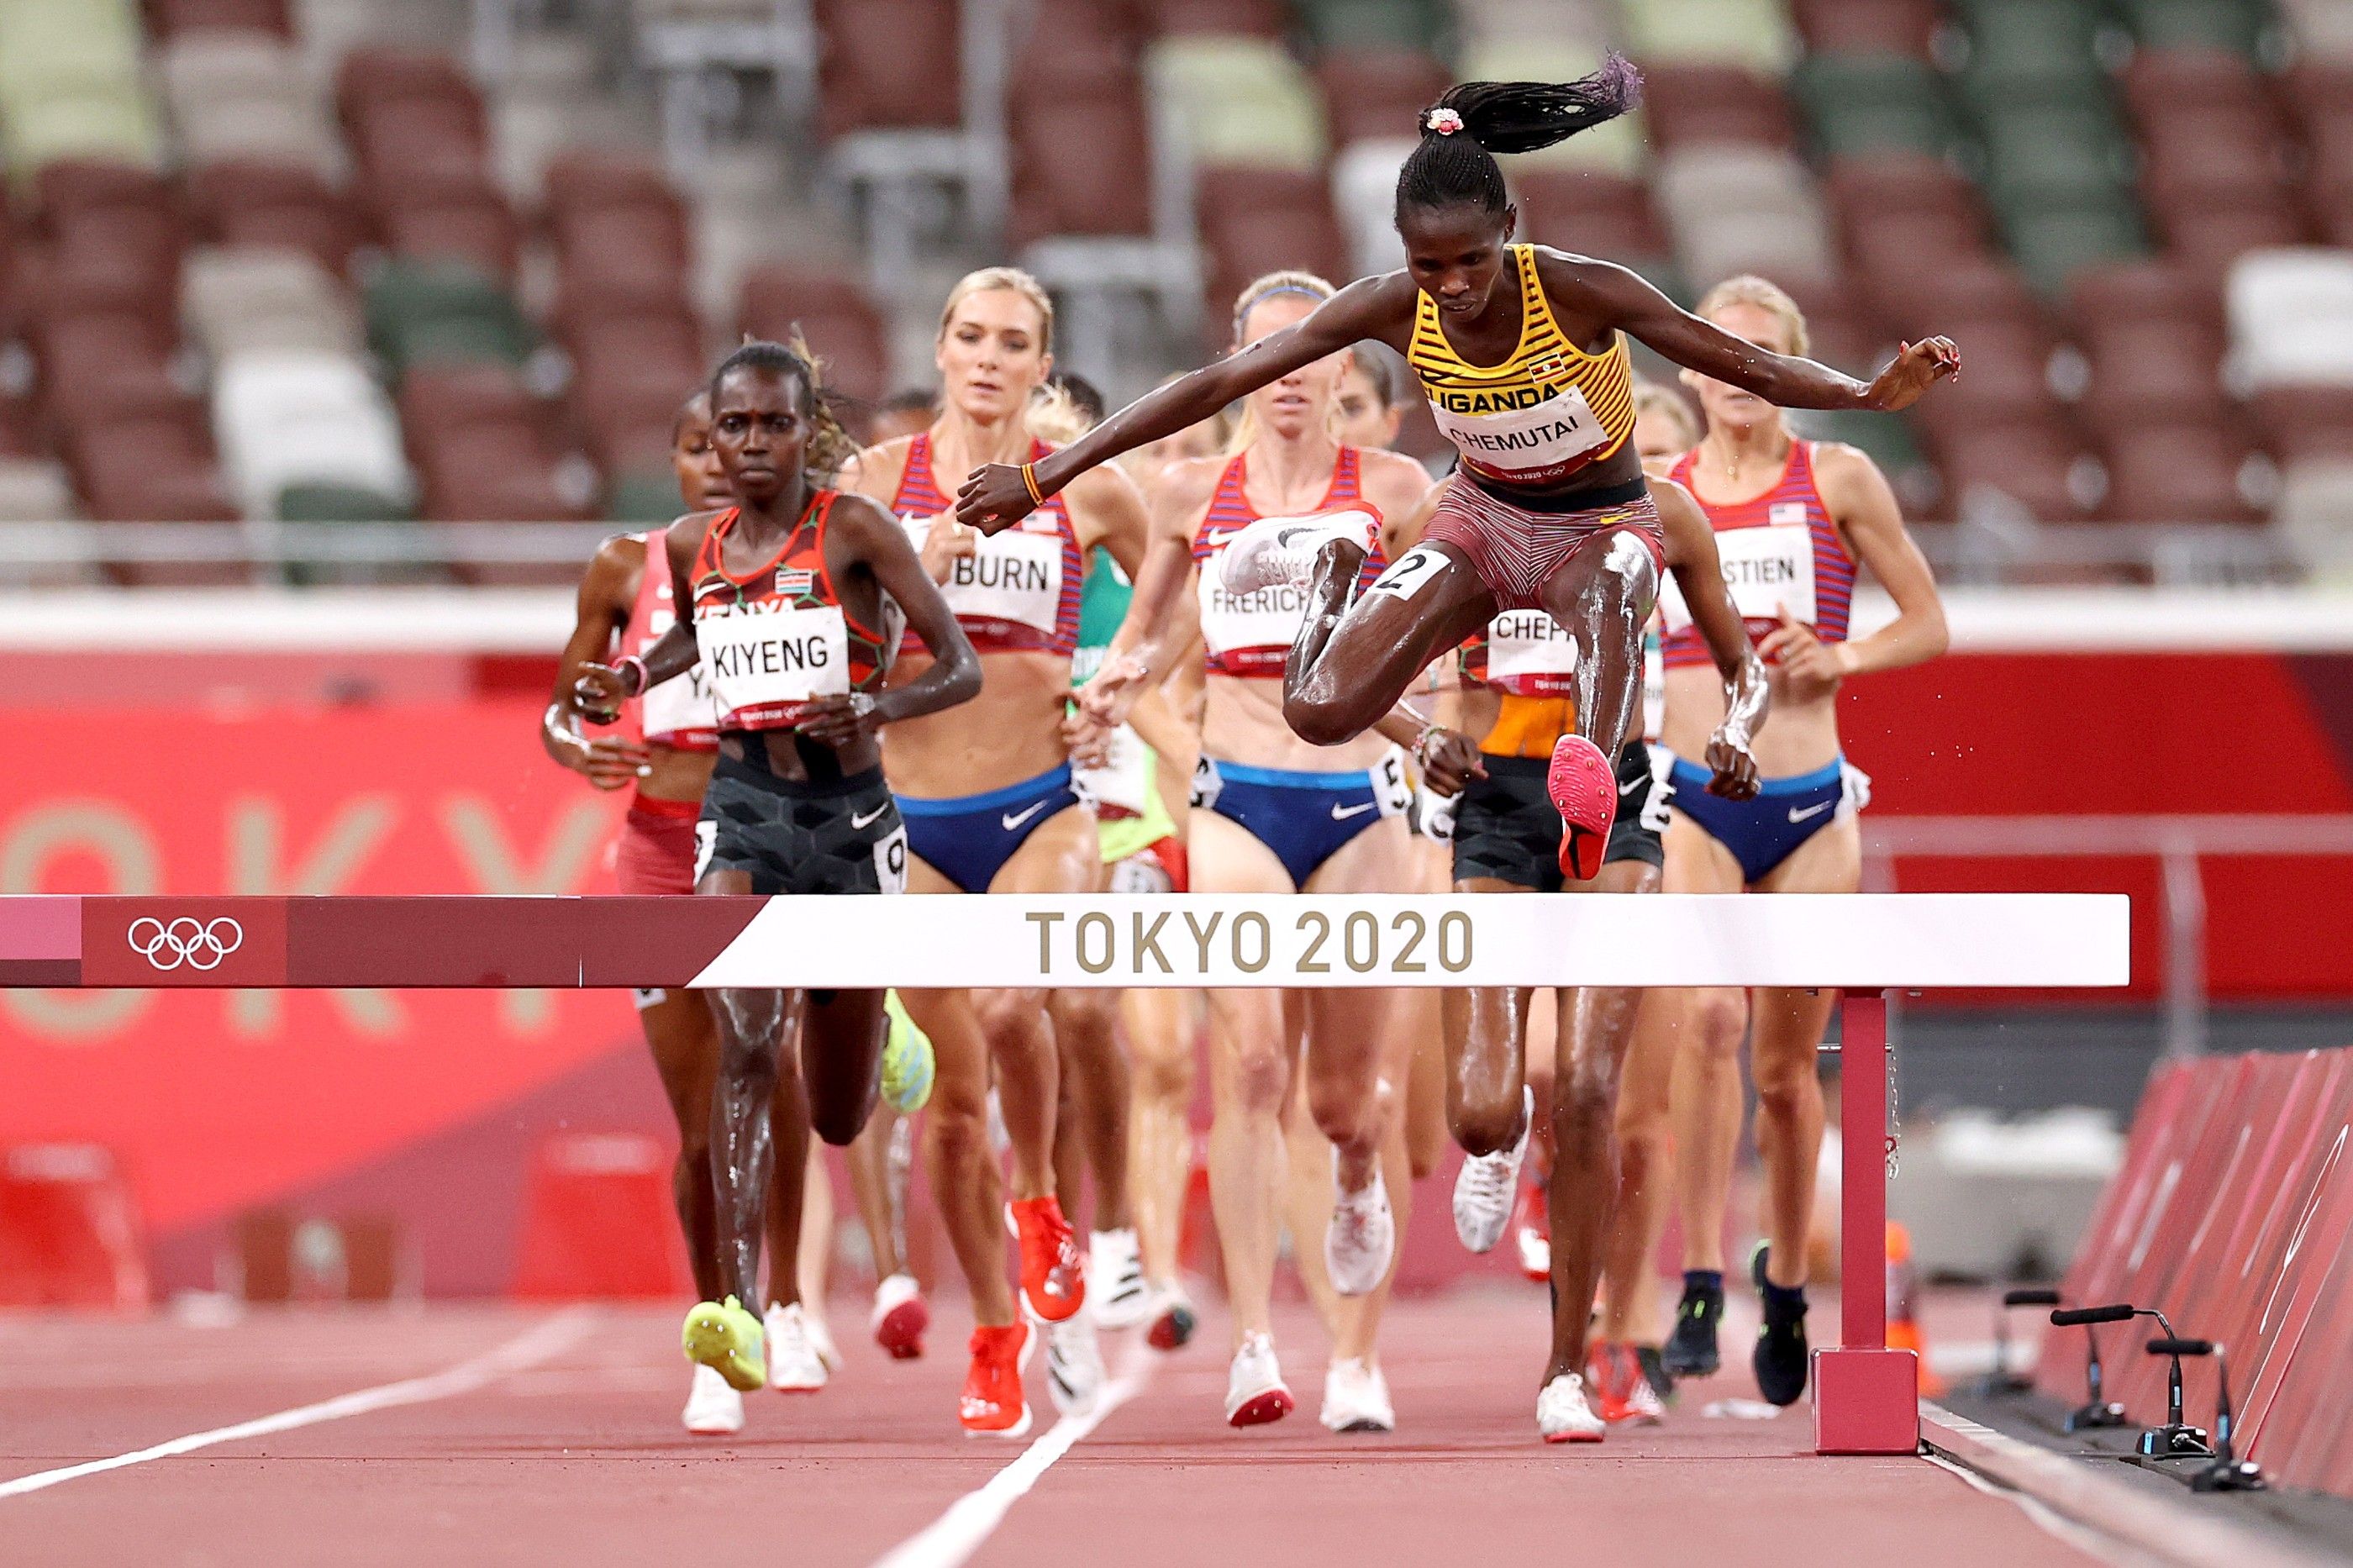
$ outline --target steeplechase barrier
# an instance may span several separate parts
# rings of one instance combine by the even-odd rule
[[[1884,1290],[1857,1286],[1884,1279],[1889,1065],[1886,993],[1936,988],[2116,987],[2129,983],[2128,900],[2096,894],[1862,894],[1831,897],[1260,895],[981,897],[977,898],[266,897],[0,897],[0,986],[100,988],[860,987],[1008,988],[1777,985],[1841,991],[1843,1187],[1841,1344],[1815,1352],[1816,1448],[1822,1453],[1911,1453],[1918,1442],[1916,1357],[1887,1347]]]

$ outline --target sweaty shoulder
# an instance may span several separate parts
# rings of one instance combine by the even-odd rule
[[[1816,485],[1833,511],[1843,511],[1850,504],[1886,495],[1892,497],[1892,490],[1882,469],[1867,453],[1851,444],[1827,441],[1815,444],[1812,458]]]
[[[883,533],[903,539],[895,518],[881,502],[866,494],[851,491],[839,492],[828,520],[829,526],[844,528],[855,538],[879,537]]]
[[[906,435],[860,451],[851,470],[846,474],[846,491],[871,497],[886,505],[893,498],[903,477],[913,437]]]
[[[1361,456],[1363,489],[1388,518],[1420,504],[1436,484],[1419,462],[1396,451],[1367,449]]]
[[[1190,521],[1208,508],[1229,458],[1223,455],[1182,459],[1166,466],[1151,486],[1155,512],[1166,517],[1172,513]]]
[[[664,538],[676,580],[682,583],[691,571],[693,562],[713,523],[727,509],[715,509],[685,514],[673,522],[665,532]]]
[[[1066,498],[1082,510],[1113,505],[1123,500],[1142,500],[1142,491],[1131,476],[1115,464],[1106,463],[1086,471],[1070,482],[1064,491]]]

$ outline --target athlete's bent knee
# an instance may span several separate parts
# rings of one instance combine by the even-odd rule
[[[1355,739],[1387,710],[1371,710],[1364,699],[1346,692],[1285,690],[1282,709],[1287,725],[1303,740],[1316,745],[1337,745]]]
[[[1736,990],[1710,990],[1701,993],[1693,1003],[1688,1018],[1699,1050],[1709,1058],[1728,1058],[1736,1054],[1746,1030],[1747,1018],[1745,994]]]
[[[1500,1098],[1491,1103],[1453,1105],[1449,1108],[1449,1127],[1458,1145],[1468,1154],[1474,1156],[1491,1154],[1508,1149],[1517,1137],[1522,1098],[1516,1091],[1507,1099]]]
[[[1271,1113],[1279,1110],[1289,1081],[1288,1066],[1283,1051],[1272,1047],[1256,1047],[1236,1050],[1229,1079],[1231,1099],[1242,1109]]]

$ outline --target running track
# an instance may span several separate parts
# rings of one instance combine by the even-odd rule
[[[1192,1348],[1167,1357],[1109,1344],[1113,1371],[1137,1366],[1133,1395],[1042,1472],[965,1559],[936,1521],[972,1492],[954,1522],[982,1526],[1028,1444],[976,1444],[955,1434],[952,1404],[962,1369],[959,1325],[935,1322],[928,1360],[893,1364],[859,1337],[849,1300],[834,1307],[849,1366],[816,1398],[755,1397],[741,1440],[689,1440],[676,1424],[685,1382],[673,1311],[605,1307],[529,1313],[506,1306],[248,1316],[225,1327],[29,1315],[0,1317],[0,1552],[10,1564],[645,1564],[727,1558],[780,1564],[953,1563],[1142,1568],[1219,1562],[1733,1563],[2000,1561],[2009,1568],[2094,1561],[2007,1501],[1923,1459],[1813,1458],[1804,1406],[1768,1422],[1705,1417],[1700,1405],[1752,1391],[1729,1375],[1689,1388],[1665,1427],[1591,1447],[1546,1448],[1533,1436],[1533,1379],[1543,1331],[1542,1292],[1399,1303],[1383,1336],[1402,1430],[1389,1437],[1336,1439],[1314,1423],[1323,1339],[1301,1309],[1277,1324],[1301,1411],[1279,1426],[1242,1435],[1221,1426],[1222,1315],[1212,1307]],[[294,1425],[26,1489],[26,1479],[287,1413]],[[1037,1439],[1052,1426],[1040,1362],[1031,1364]]]

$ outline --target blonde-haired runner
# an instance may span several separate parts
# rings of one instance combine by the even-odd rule
[[[982,694],[950,722],[913,722],[893,732],[886,769],[908,826],[912,893],[1093,892],[1103,886],[1095,817],[1074,790],[1064,725],[1084,559],[1099,544],[1132,572],[1139,565],[1147,520],[1136,486],[1115,468],[1091,475],[1016,530],[987,540],[947,516],[955,488],[986,463],[1035,461],[1051,451],[1029,424],[1051,371],[1052,303],[1032,277],[997,267],[966,276],[949,294],[934,351],[943,385],[940,414],[927,430],[871,448],[860,456],[857,488],[897,512],[982,660]],[[1103,1374],[1087,1318],[1082,1251],[1055,1196],[1053,1157],[1060,1070],[1046,992],[1035,988],[990,992],[907,992],[907,1006],[935,1041],[938,1077],[927,1131],[934,1189],[971,1290],[977,1324],[958,1420],[972,1434],[1019,1436],[1031,1423],[1020,1377],[1034,1329],[1018,1318],[1003,1274],[999,1173],[989,1144],[987,1107],[991,1065],[1012,1150],[1010,1216],[1020,1245],[1022,1300],[1045,1327],[1056,1403],[1071,1407],[1090,1400]],[[920,676],[926,660],[905,657],[892,681]]]

